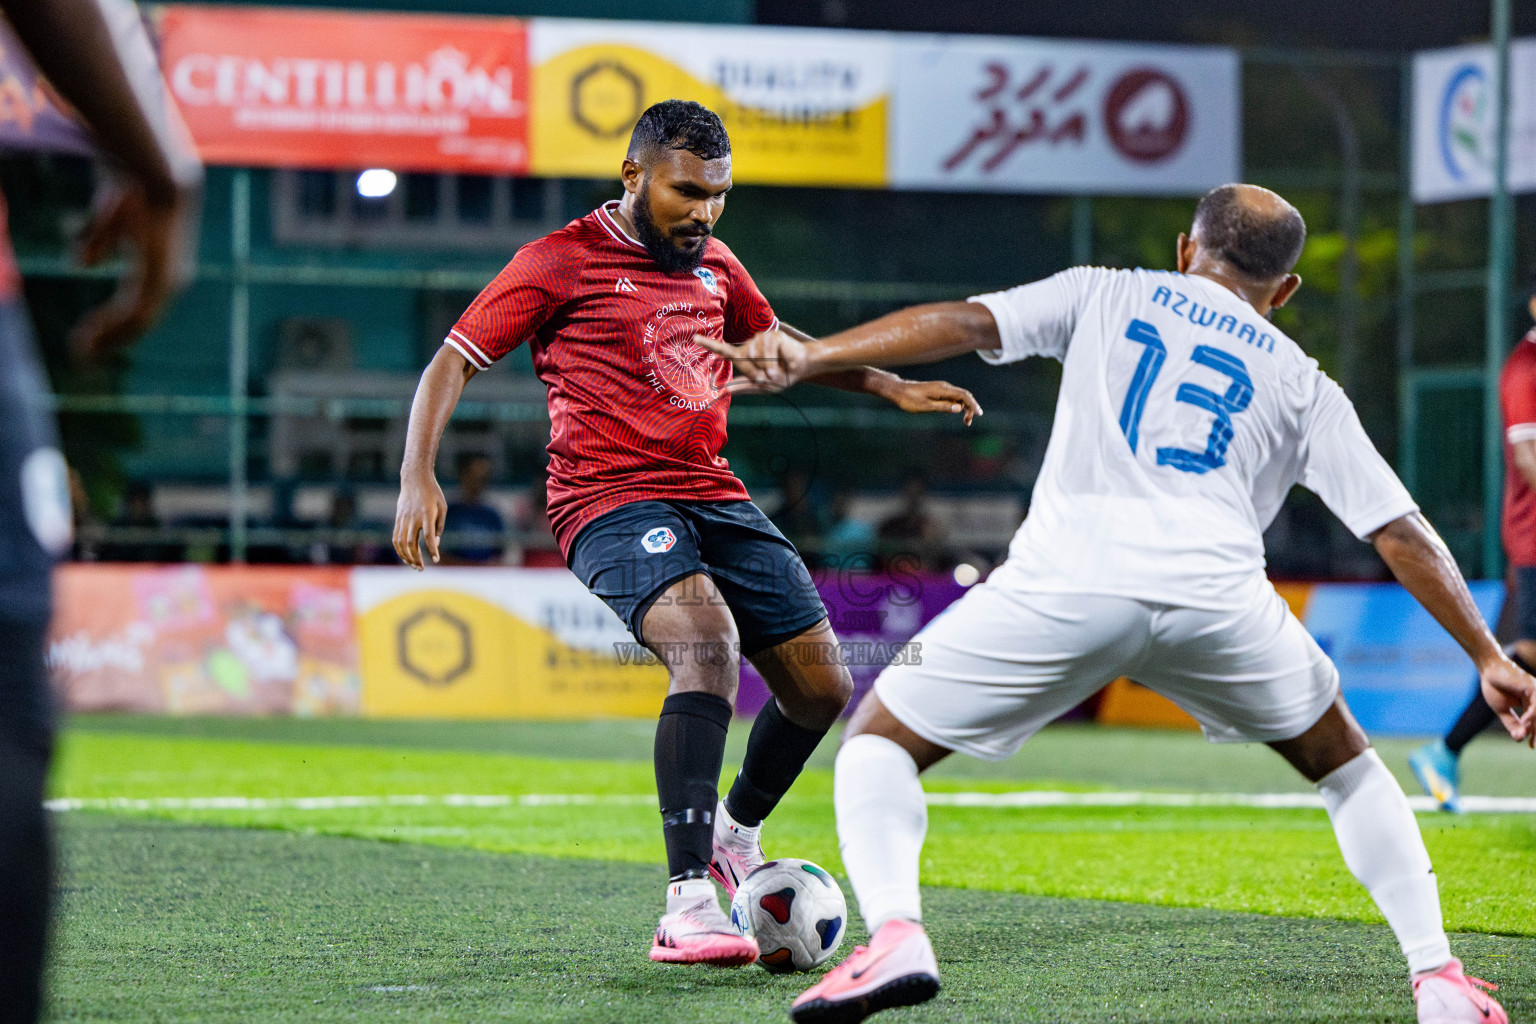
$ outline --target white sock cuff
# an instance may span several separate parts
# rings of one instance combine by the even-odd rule
[[[916,763],[910,754],[896,742],[885,737],[864,733],[846,740],[839,749],[836,759],[838,767],[857,765],[861,769],[867,766],[880,765],[883,769],[914,778],[919,775]]]
[[[1395,787],[1395,780],[1374,748],[1368,748],[1363,752],[1321,779],[1314,785],[1324,799],[1328,812],[1332,814],[1351,796],[1371,781],[1384,775]]]

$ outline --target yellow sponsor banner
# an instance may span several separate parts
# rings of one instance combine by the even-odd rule
[[[792,29],[734,28],[534,18],[528,35],[532,79],[530,124],[531,174],[546,176],[616,177],[634,124],[645,107],[668,98],[692,99],[718,112],[731,136],[735,181],[769,184],[874,187],[887,185],[887,140],[894,46],[884,34]]]
[[[355,569],[352,578],[361,660],[363,713],[369,717],[572,719],[600,717],[655,717],[666,692],[668,675],[660,665],[637,663],[630,635],[612,612],[565,569],[434,569],[423,575],[405,569]]]

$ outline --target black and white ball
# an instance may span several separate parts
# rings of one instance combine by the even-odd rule
[[[737,890],[731,905],[731,921],[740,933],[754,937],[760,947],[760,965],[774,973],[808,971],[826,962],[840,947],[846,930],[847,908],[843,892],[828,872],[814,863],[796,858],[770,861],[752,872]]]

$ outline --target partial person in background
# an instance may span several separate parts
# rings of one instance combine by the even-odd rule
[[[1505,481],[1502,520],[1502,540],[1509,565],[1505,604],[1512,614],[1514,642],[1506,650],[1516,664],[1529,673],[1536,664],[1536,326],[1524,335],[1506,361],[1499,385],[1504,428]],[[1437,801],[1442,811],[1461,811],[1459,758],[1467,745],[1497,721],[1497,715],[1484,698],[1480,687],[1474,687],[1474,693],[1458,720],[1443,738],[1419,748],[1410,755],[1409,763],[1422,788]],[[1536,321],[1536,267],[1528,281],[1528,311]]]
[[[819,549],[822,536],[825,531],[825,522],[816,503],[808,476],[801,469],[790,469],[783,474],[780,480],[781,504],[772,517],[773,522],[802,555],[808,555],[807,561],[815,565],[819,560],[814,553]]]
[[[135,480],[129,482],[124,492],[122,512],[110,523],[113,530],[130,530],[138,534],[159,530],[163,524],[154,508],[153,489],[148,482]],[[102,558],[108,561],[156,563],[180,560],[181,552],[175,547],[152,537],[139,535],[109,543],[103,547]]]
[[[493,465],[489,456],[482,453],[466,453],[457,458],[458,499],[448,504],[444,528],[445,542],[443,549],[444,561],[449,564],[474,565],[499,564],[504,556],[506,528],[505,522],[499,511],[483,499],[491,478]]]
[[[530,482],[528,493],[528,510],[522,524],[523,566],[533,568],[564,568],[566,563],[553,532],[548,513],[548,468],[540,464]]]
[[[330,510],[309,550],[309,562],[318,565],[348,565],[367,564],[371,561],[373,552],[366,546],[358,543],[355,534],[364,527],[358,516],[356,495],[351,486],[345,484],[337,487],[332,496]]]
[[[875,563],[875,551],[878,539],[874,526],[865,520],[855,517],[852,512],[853,494],[845,489],[836,492],[833,497],[830,512],[831,525],[827,529],[822,546],[822,554],[828,564],[838,568],[871,570]]]
[[[0,1022],[34,1022],[40,1017],[52,867],[51,839],[43,799],[55,734],[55,710],[45,667],[45,639],[52,606],[52,567],[72,542],[68,474],[49,407],[48,387],[21,299],[21,282],[0,208],[0,548],[0,728]],[[85,229],[81,256],[90,263],[105,259],[124,243],[135,253],[130,269],[110,302],[86,316],[71,339],[77,352],[90,357],[133,341],[155,321],[175,284],[194,192],[201,180],[201,167],[176,132],[153,51],[133,4],[88,0],[0,0],[0,8],[44,75],[87,124],[122,176],[116,192]]]
[[[941,520],[932,513],[925,476],[916,470],[907,474],[902,483],[903,506],[900,512],[882,521],[878,534],[882,552],[887,559],[917,559],[921,568],[931,571],[943,570],[946,557],[946,532]]]

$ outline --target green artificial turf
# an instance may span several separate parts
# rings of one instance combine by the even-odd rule
[[[60,1021],[165,1022],[496,1021],[574,1024],[679,1024],[786,1020],[785,1007],[809,979],[749,969],[662,967],[645,959],[664,878],[659,865],[532,857],[284,832],[213,828],[79,812],[63,816],[60,921],[51,976],[51,1017]],[[1400,955],[1385,928],[1371,925],[937,888],[925,891],[925,909],[945,988],[936,1001],[876,1018],[889,1024],[1100,1021],[1170,1024],[1253,1021],[1409,1024],[1414,1014]],[[1471,972],[1504,984],[1501,996],[1515,1021],[1536,1016],[1536,939],[1466,934],[1452,939]]]
[[[122,715],[73,715],[69,721],[70,733],[106,733],[336,746],[358,746],[510,753],[541,757],[651,762],[655,721],[634,719],[579,722],[438,721]],[[1082,723],[1051,726],[1032,738],[1013,758],[997,764],[954,755],[929,772],[935,778],[1031,780],[1051,779],[1128,789],[1165,789],[1222,792],[1305,792],[1311,787],[1276,754],[1258,744],[1210,744],[1195,732],[1103,728]],[[1469,747],[1463,758],[1463,786],[1467,793],[1498,796],[1536,796],[1536,754],[1492,731]],[[1407,755],[1421,740],[1377,739],[1382,757],[1410,793],[1419,789],[1407,767]],[[730,733],[726,761],[740,763],[750,724],[737,720]],[[810,767],[831,769],[836,747],[835,732],[813,755]]]
[[[663,858],[648,762],[558,759],[466,750],[417,750],[394,746],[330,746],[76,731],[68,737],[54,787],[58,796],[83,798],[252,797],[479,794],[572,794],[621,802],[527,806],[376,806],[310,809],[293,808],[179,809],[144,812],[173,820],[374,838],[490,851],[656,864]],[[1344,868],[1325,815],[1319,810],[1264,811],[1244,808],[1081,808],[1016,809],[933,807],[923,866],[925,881],[942,886],[1376,922],[1379,913]],[[1529,815],[1420,816],[1439,877],[1447,924],[1458,929],[1536,935],[1536,908],[1527,896],[1536,854],[1536,819]],[[771,821],[764,840],[770,854],[800,856],[840,869],[830,797],[830,772],[809,769]],[[1076,779],[1017,780],[940,776],[927,781],[930,792],[1092,787]],[[1079,730],[1075,737],[1080,760],[1124,765],[1128,734]]]

